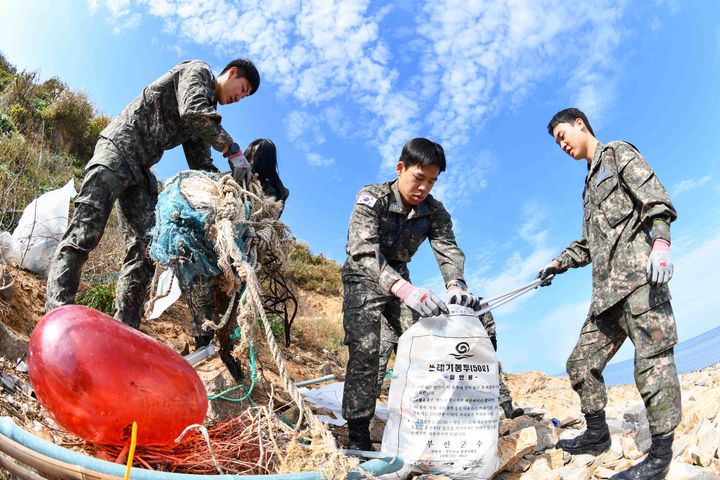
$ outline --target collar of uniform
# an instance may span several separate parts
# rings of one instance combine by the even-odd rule
[[[408,214],[408,208],[404,205],[398,186],[398,180],[396,180],[391,183],[390,187],[393,194],[393,198],[390,204],[389,209],[390,212],[406,215]]]
[[[415,207],[409,208],[404,205],[398,186],[398,180],[396,180],[391,183],[391,190],[393,194],[393,199],[389,207],[389,211],[401,214],[406,215],[408,219],[417,217],[429,214],[430,210],[425,200]]]
[[[602,153],[607,146],[598,141],[594,154],[593,158],[590,164],[586,178],[586,183],[594,172],[599,167],[601,163]]]

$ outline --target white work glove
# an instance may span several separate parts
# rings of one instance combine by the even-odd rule
[[[252,168],[242,152],[237,153],[237,154],[229,156],[228,159],[232,175],[236,182],[241,185],[248,185],[252,175]]]
[[[559,268],[559,264],[557,260],[553,260],[553,261],[541,268],[538,272],[536,278],[538,279],[545,280],[539,285],[543,287],[550,285],[555,275],[562,273]]]
[[[655,287],[659,287],[667,284],[672,277],[674,268],[670,255],[670,243],[663,239],[656,239],[653,244],[653,247],[648,260],[646,271],[648,282]]]
[[[453,285],[446,290],[446,304],[455,304],[468,307],[474,310],[479,310],[481,298],[474,295],[467,290],[467,288],[463,288],[459,286]]]
[[[416,287],[409,282],[405,282],[393,292],[403,303],[422,317],[438,316],[442,313],[447,314],[449,313],[447,306],[440,298],[427,288],[420,288]]]

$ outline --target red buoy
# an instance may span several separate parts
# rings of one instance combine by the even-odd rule
[[[208,402],[204,385],[190,364],[171,348],[132,328],[96,310],[78,305],[66,305],[49,312],[37,325],[30,338],[28,363],[30,379],[39,400],[55,421],[69,432],[90,442],[106,444],[123,445],[129,441],[133,420],[138,423],[137,445],[169,445],[189,425],[203,422],[207,412]]]

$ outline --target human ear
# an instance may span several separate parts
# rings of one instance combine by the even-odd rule
[[[404,163],[401,161],[399,161],[396,165],[396,170],[399,176],[402,174],[405,168]]]

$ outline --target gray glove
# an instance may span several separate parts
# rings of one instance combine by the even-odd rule
[[[456,286],[449,287],[446,292],[446,304],[455,304],[468,307],[474,310],[479,310],[481,298],[474,295],[467,290]]]
[[[239,154],[229,156],[228,160],[233,177],[238,184],[243,185],[248,185],[250,181],[252,173],[252,167],[242,153],[237,153]]]
[[[655,287],[659,287],[667,284],[672,277],[674,271],[674,267],[670,255],[670,247],[667,241],[660,239],[656,239],[648,260],[646,272],[648,282]]]
[[[441,312],[448,315],[449,311],[446,305],[440,298],[427,288],[419,288],[412,285],[412,289],[404,298],[401,297],[403,303],[422,317],[440,316]]]

